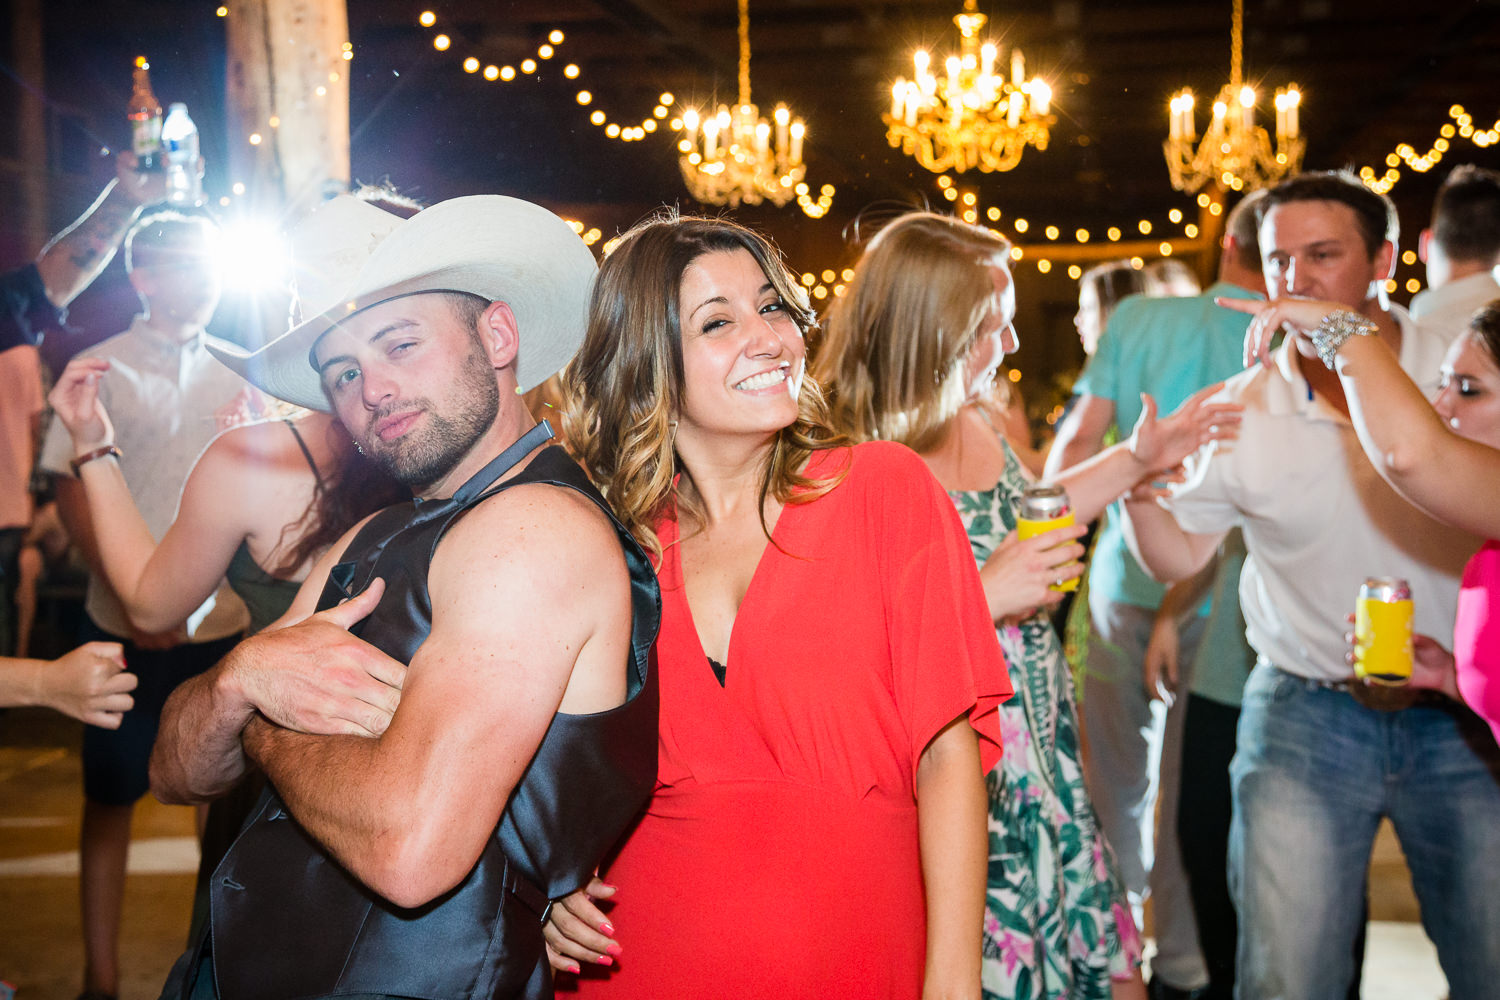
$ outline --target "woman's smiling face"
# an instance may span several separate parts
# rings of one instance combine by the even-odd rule
[[[679,303],[684,382],[677,432],[679,442],[718,435],[767,437],[795,422],[798,415],[798,397],[805,367],[805,348],[802,333],[775,288],[749,250],[737,249],[705,253],[694,260],[682,275]]]

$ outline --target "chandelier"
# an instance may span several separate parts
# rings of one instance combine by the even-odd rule
[[[1271,185],[1300,168],[1306,141],[1300,134],[1298,117],[1301,95],[1294,83],[1275,92],[1276,121],[1274,149],[1266,129],[1255,124],[1256,90],[1242,80],[1243,0],[1234,0],[1231,39],[1231,79],[1220,91],[1213,105],[1213,116],[1200,144],[1197,140],[1194,112],[1195,97],[1187,88],[1170,98],[1170,128],[1164,151],[1174,188],[1191,194],[1212,181],[1238,192]]]
[[[999,51],[993,43],[979,41],[979,34],[989,18],[977,11],[976,0],[965,0],[964,11],[952,18],[960,33],[960,54],[946,57],[943,77],[930,72],[930,54],[919,49],[914,55],[915,78],[910,81],[898,77],[891,87],[891,112],[883,116],[889,142],[933,173],[961,172],[974,168],[984,172],[1007,171],[1017,166],[1027,144],[1045,151],[1054,119],[1050,112],[1052,89],[1040,78],[1024,79],[1024,56],[1018,48],[1011,51],[1009,78],[994,71]]]
[[[719,205],[759,204],[765,199],[780,207],[796,196],[806,169],[801,159],[806,126],[801,119],[793,120],[786,104],[776,104],[771,123],[760,117],[759,110],[751,101],[748,0],[738,0],[739,65],[738,70],[738,101],[734,109],[720,105],[716,114],[702,118],[691,108],[682,115],[683,138],[679,142],[681,172],[689,192],[699,203]]]

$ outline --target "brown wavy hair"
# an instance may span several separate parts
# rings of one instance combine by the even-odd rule
[[[1480,344],[1490,356],[1491,360],[1500,366],[1500,299],[1495,299],[1480,307],[1470,318],[1467,331],[1471,338]]]
[[[816,327],[816,316],[775,248],[760,234],[727,220],[685,216],[667,210],[625,233],[603,262],[593,287],[585,343],[563,374],[564,428],[572,449],[628,529],[647,549],[660,556],[661,546],[653,527],[675,500],[680,515],[701,523],[705,514],[691,476],[674,451],[674,424],[685,394],[679,298],[684,271],[704,254],[745,250],[754,257],[804,337]],[[843,472],[826,479],[809,479],[799,471],[813,452],[849,443],[831,428],[821,390],[809,376],[801,384],[796,422],[778,432],[767,455],[760,486],[761,509],[769,495],[784,503],[805,503],[824,495],[842,480]]]
[[[317,470],[318,479],[312,501],[302,517],[282,528],[281,545],[295,537],[272,572],[273,576],[289,576],[306,562],[318,556],[365,516],[390,505],[411,499],[410,490],[392,478],[360,452],[342,424],[333,419],[327,426],[327,440],[335,460],[331,468]]]
[[[829,313],[826,333],[812,372],[828,389],[833,425],[856,440],[884,439],[899,442],[920,452],[935,445],[962,404],[965,390],[962,374],[965,359],[993,305],[994,287],[989,268],[1004,265],[1010,245],[1003,237],[944,215],[917,211],[897,218],[874,237],[856,266],[854,276]]]

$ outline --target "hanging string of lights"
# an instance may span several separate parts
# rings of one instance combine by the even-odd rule
[[[675,112],[676,95],[663,91],[650,113],[637,121],[628,123],[612,117],[595,103],[597,95],[591,90],[581,87],[575,94],[575,101],[583,108],[593,107],[587,119],[609,138],[625,142],[641,141],[658,131],[675,133],[683,130],[684,118]],[[537,46],[536,59],[527,58],[516,65],[485,63],[473,55],[465,56],[459,65],[465,73],[482,76],[487,81],[508,83],[539,72],[543,61],[552,59],[567,39],[562,29],[555,28],[548,32],[547,42]],[[800,180],[795,189],[796,202],[808,218],[821,218],[830,210],[835,190],[832,184],[823,184],[816,195]],[[430,41],[438,52],[453,51],[454,39],[448,34],[439,30]],[[417,18],[422,27],[437,30],[439,17],[433,10],[423,10]],[[578,64],[569,62],[563,66],[563,76],[570,81],[579,81],[583,73]]]
[[[1399,143],[1384,159],[1384,172],[1371,165],[1357,171],[1364,184],[1378,193],[1388,193],[1402,177],[1402,167],[1421,174],[1436,166],[1458,138],[1467,139],[1482,149],[1500,143],[1500,118],[1487,128],[1479,128],[1463,105],[1455,104],[1448,109],[1449,118],[1427,150],[1419,154],[1412,143]],[[683,120],[675,113],[675,95],[664,91],[650,114],[631,124],[615,119],[597,105],[597,94],[582,87],[574,96],[580,107],[591,108],[588,120],[610,138],[625,142],[640,141],[657,132],[668,135],[682,130]],[[1133,226],[1113,225],[1098,229],[1076,228],[1069,231],[1055,224],[1037,224],[1023,217],[1007,220],[1010,233],[993,230],[1017,243],[1040,236],[1050,242],[1080,246],[1095,242],[1137,241],[1166,226],[1142,217]],[[488,64],[470,54],[459,63],[463,71],[491,81],[508,82],[537,73],[567,40],[563,31],[553,28],[534,54],[515,65]],[[957,190],[947,174],[936,179],[941,193],[966,222],[995,226],[1004,218],[998,206],[981,207],[974,192]],[[823,184],[816,195],[804,181],[795,186],[798,207],[811,219],[823,218],[831,208],[834,186]],[[1172,241],[1193,241],[1199,237],[1199,225],[1186,219],[1182,210],[1174,207],[1167,214],[1168,225],[1181,227],[1176,236],[1162,239],[1155,248],[1157,256],[1170,256],[1182,248]],[[811,297],[819,302],[842,293],[846,279],[830,269],[801,275]],[[1029,254],[1019,245],[1011,251],[1015,263],[1028,258],[1042,274],[1050,273],[1054,262],[1033,243]],[[567,220],[591,247],[602,239],[601,230],[576,220]],[[1403,282],[1394,278],[1386,282],[1387,291],[1417,292],[1423,283],[1414,275]],[[1195,196],[1197,206],[1219,216],[1224,206],[1205,191]],[[441,52],[453,51],[454,39],[440,30],[432,39],[433,48]],[[420,26],[437,29],[438,16],[428,9],[418,16]],[[563,77],[579,81],[583,70],[574,62],[563,66]],[[1406,250],[1401,259],[1402,265],[1417,267],[1415,253]],[[1083,268],[1075,263],[1067,266],[1068,277],[1077,279]],[[343,59],[353,59],[352,44],[344,43]],[[1136,267],[1144,266],[1143,256],[1129,258]],[[615,241],[610,239],[600,248],[607,254]],[[219,7],[218,15],[227,16],[228,7]],[[248,138],[254,144],[258,133]],[[238,194],[244,185],[235,185]]]
[[[1387,194],[1403,176],[1399,168],[1403,163],[1414,172],[1425,173],[1442,160],[1456,137],[1470,140],[1476,147],[1485,148],[1500,143],[1500,118],[1488,130],[1476,127],[1472,116],[1460,103],[1449,107],[1449,120],[1440,127],[1439,134],[1426,152],[1418,154],[1412,145],[1404,142],[1399,144],[1384,159],[1386,170],[1378,175],[1375,167],[1366,165],[1360,168],[1359,177],[1366,186],[1377,193]]]

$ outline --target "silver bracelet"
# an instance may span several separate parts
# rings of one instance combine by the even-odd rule
[[[1309,336],[1320,358],[1329,370],[1333,370],[1338,349],[1352,336],[1369,336],[1378,333],[1378,325],[1361,314],[1347,310],[1337,310],[1325,316],[1316,328],[1310,332]]]

